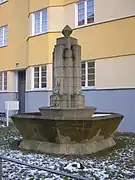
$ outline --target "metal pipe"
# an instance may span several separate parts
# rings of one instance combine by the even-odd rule
[[[56,170],[51,170],[53,169],[39,167],[35,165],[29,164],[19,161],[18,161],[14,159],[9,158],[2,156],[0,156],[0,180],[2,180],[2,159],[6,161],[8,161],[18,164],[27,166],[33,168],[44,171],[51,172],[51,173],[59,175],[68,177],[80,180],[87,180],[89,179],[81,176],[76,176],[65,172],[61,172]]]

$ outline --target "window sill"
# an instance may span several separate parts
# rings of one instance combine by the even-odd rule
[[[98,23],[93,22],[92,23],[81,25],[80,26],[76,25],[75,28],[76,29],[87,27],[92,26]]]
[[[48,91],[52,91],[52,88],[34,88],[30,90],[27,90],[27,92],[34,92],[37,91],[35,92]],[[90,87],[82,87],[81,90],[95,90],[96,89],[95,86],[90,86],[92,87],[88,86]]]
[[[52,91],[52,89],[46,88],[34,88],[29,91]]]
[[[89,90],[96,89],[95,86],[91,86],[87,87],[82,87],[82,90]]]
[[[49,31],[37,34],[30,35],[27,39],[27,40],[31,38],[44,35],[48,33],[48,32]]]
[[[8,2],[8,0],[7,1],[1,2],[0,5],[4,4]]]
[[[8,90],[0,90],[0,93],[8,93]]]
[[[0,46],[0,48],[4,48],[8,46],[9,45],[2,45],[4,46]]]

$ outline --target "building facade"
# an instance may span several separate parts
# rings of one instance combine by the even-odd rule
[[[135,0],[64,0],[0,0],[0,85],[0,111],[4,112],[5,102],[7,100],[20,100],[20,112],[26,112],[37,111],[40,106],[48,106],[52,87],[52,56],[53,48],[56,42],[56,38],[62,36],[61,32],[65,25],[69,25],[73,30],[73,36],[77,38],[82,48],[82,87],[86,100],[86,105],[96,106],[99,111],[114,111],[124,114],[124,119],[120,126],[120,131],[130,131],[135,132],[135,113],[134,109],[135,105],[135,28]]]

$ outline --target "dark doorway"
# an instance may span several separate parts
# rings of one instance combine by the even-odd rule
[[[23,71],[18,71],[18,94],[19,108],[19,113],[24,113],[25,111],[25,90],[26,78],[26,74],[25,70],[21,70]]]

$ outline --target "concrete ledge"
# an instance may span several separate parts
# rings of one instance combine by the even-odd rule
[[[86,143],[82,143],[64,144],[65,143],[61,144],[51,143],[42,141],[28,140],[24,140],[21,142],[19,147],[22,149],[29,150],[33,150],[37,152],[46,153],[57,154],[74,155],[81,155],[94,153],[102,150],[108,148],[115,146],[116,144],[113,138],[114,137],[108,137],[110,138],[100,140],[88,141]]]

